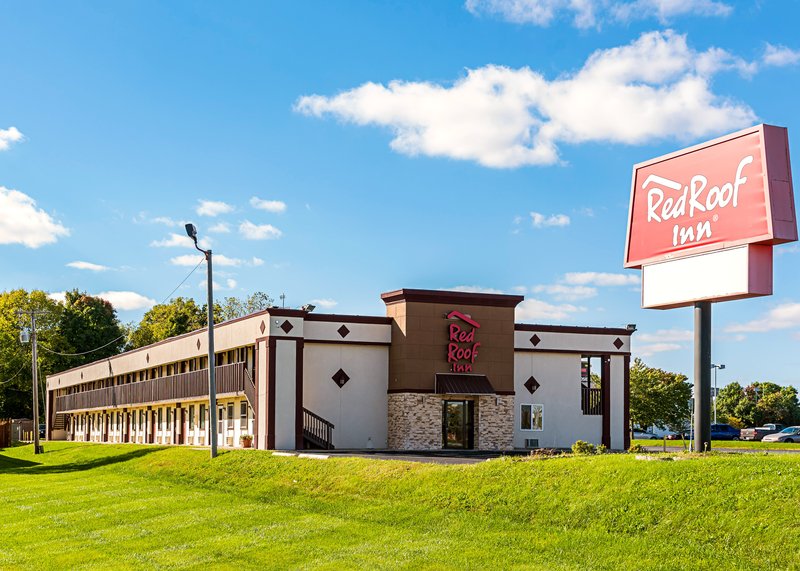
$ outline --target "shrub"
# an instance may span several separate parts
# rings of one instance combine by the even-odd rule
[[[572,450],[573,454],[578,455],[591,455],[596,454],[597,450],[594,444],[586,442],[582,440],[577,440],[572,446]]]
[[[596,454],[603,454],[607,452],[607,447],[603,444],[601,444],[596,447]]]
[[[633,444],[635,445],[631,445],[627,452],[636,453],[640,453],[645,452],[645,448],[640,444]]]

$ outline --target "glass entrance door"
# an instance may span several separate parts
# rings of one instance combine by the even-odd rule
[[[473,449],[473,401],[452,401],[448,400],[443,402],[443,448],[454,449]]]

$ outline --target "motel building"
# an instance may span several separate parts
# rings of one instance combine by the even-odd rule
[[[207,330],[199,330],[47,377],[47,436],[52,440],[208,446],[210,422],[217,422],[219,446],[240,447],[242,434],[253,435],[253,448],[268,449],[502,450],[569,447],[578,439],[619,450],[628,448],[630,338],[634,328],[605,328],[525,324],[515,323],[515,310],[523,296],[407,289],[382,294],[386,317],[317,314],[301,310],[273,308],[215,326],[217,410],[208,411]]]

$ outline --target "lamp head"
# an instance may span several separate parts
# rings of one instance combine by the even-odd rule
[[[626,329],[630,331],[634,332],[638,329],[637,328],[636,324],[627,324]]]
[[[306,304],[301,307],[302,310],[311,313],[309,312],[313,312],[316,307],[315,305],[311,304]]]
[[[189,223],[185,223],[185,228],[187,235],[191,238],[196,242],[197,238],[197,230],[196,228],[193,224]]]

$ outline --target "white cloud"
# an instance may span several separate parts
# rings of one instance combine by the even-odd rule
[[[264,264],[264,260],[257,257],[253,257],[251,260],[250,265],[256,267],[260,266]]]
[[[567,304],[554,305],[543,301],[531,298],[523,301],[517,306],[515,316],[517,321],[545,320],[556,321],[567,319],[574,313],[586,311],[586,308]]]
[[[287,206],[284,202],[277,200],[266,200],[255,197],[250,198],[250,205],[255,208],[274,213],[282,213],[286,211]]]
[[[168,238],[161,240],[152,241],[149,246],[156,247],[185,247],[194,249],[194,241],[187,235],[183,235],[175,233],[170,233]],[[199,246],[205,249],[209,248],[211,244],[209,239],[205,238],[198,239]]]
[[[219,291],[232,290],[236,288],[238,284],[235,279],[230,278],[225,280],[225,284],[223,285],[216,281],[213,281],[213,287],[214,291]],[[198,287],[205,290],[207,287],[207,278],[198,283]]]
[[[148,212],[142,211],[133,217],[133,222],[139,224],[147,223],[152,224],[161,224],[170,227],[178,227],[183,225],[184,223],[165,216],[161,216],[151,217]]]
[[[568,284],[573,285],[591,285],[601,287],[616,286],[637,285],[641,282],[638,274],[621,274],[598,272],[573,272],[565,274],[563,281]]]
[[[501,294],[506,293],[498,289],[472,285],[460,285],[455,287],[447,288],[451,291],[471,293]]]
[[[745,323],[737,324],[733,324],[725,328],[725,332],[734,333],[763,332],[800,327],[800,303],[785,303],[774,307],[770,310],[762,317]]]
[[[60,303],[64,303],[66,299],[66,293],[65,291],[62,291],[58,292],[52,292],[47,295],[47,297],[56,302]]]
[[[506,21],[521,24],[529,24],[545,27],[561,16],[569,17],[575,27],[583,29],[593,27],[598,27],[605,21],[627,22],[631,21],[656,18],[661,22],[665,22],[675,17],[688,15],[707,16],[726,16],[731,13],[732,7],[722,2],[713,0],[634,0],[630,1],[616,0],[466,0],[465,7],[473,14],[497,17]]]
[[[555,214],[547,216],[537,212],[530,212],[532,224],[535,228],[550,227],[562,227],[570,224],[570,220],[569,216],[562,214]]]
[[[131,291],[107,291],[96,294],[96,296],[110,302],[115,309],[125,311],[143,309],[149,308],[156,304],[155,300]]]
[[[0,186],[0,244],[21,244],[30,248],[37,248],[43,245],[56,242],[60,236],[69,236],[70,231],[54,219],[43,210],[36,207],[36,202],[29,196],[19,191]]]
[[[634,342],[634,346],[631,351],[637,356],[644,357],[648,357],[653,355],[656,353],[673,351],[681,349],[681,345],[674,343],[657,343],[647,344],[640,346],[636,346]]]
[[[239,232],[243,238],[250,240],[276,239],[282,237],[282,232],[277,228],[269,224],[257,225],[246,220],[239,225]]]
[[[294,110],[313,117],[331,115],[360,126],[371,125],[387,127],[392,133],[391,149],[408,156],[423,155],[475,161],[490,168],[509,168],[531,165],[549,165],[559,162],[559,145],[602,141],[626,144],[652,143],[666,138],[686,141],[725,132],[753,124],[757,118],[751,108],[711,92],[713,75],[722,70],[724,51],[713,49],[701,53],[687,46],[686,36],[669,31],[645,33],[629,45],[594,52],[579,71],[550,80],[530,68],[513,69],[492,64],[472,70],[449,86],[426,82],[391,81],[388,85],[368,83],[331,97],[312,95],[298,98]]]
[[[230,233],[231,229],[228,223],[220,222],[210,227],[208,231],[214,233]]]
[[[337,305],[338,305],[338,302],[332,299],[328,298],[324,298],[320,299],[315,299],[310,302],[316,306],[320,307],[324,309],[331,309]]]
[[[171,258],[169,262],[173,265],[180,266],[192,267],[203,261],[202,255],[187,254]],[[231,258],[221,254],[213,254],[213,262],[214,266],[229,267],[240,267],[246,264],[246,261],[236,258]],[[262,265],[258,263],[252,263],[249,265]]]
[[[69,267],[81,270],[87,270],[97,272],[106,271],[110,269],[108,266],[106,266],[84,261],[75,261],[66,264],[67,267]]]
[[[597,288],[580,285],[550,284],[552,285],[538,285],[531,288],[531,293],[545,293],[552,296],[557,300],[564,301],[574,301],[582,299],[588,299],[597,295]]]
[[[762,60],[765,65],[782,67],[780,66],[785,66],[794,65],[800,63],[800,50],[794,50],[785,46],[779,45],[774,45],[767,43],[765,49]]]
[[[20,141],[24,138],[22,133],[15,127],[12,126],[7,129],[0,129],[0,151],[8,150],[12,144]]]
[[[654,333],[637,333],[635,336],[636,341],[646,343],[664,343],[675,342],[692,341],[694,338],[694,332],[690,330],[676,329],[665,329],[659,330]]]
[[[222,201],[200,200],[196,210],[197,214],[203,216],[210,216],[212,217],[232,212],[234,207]]]

